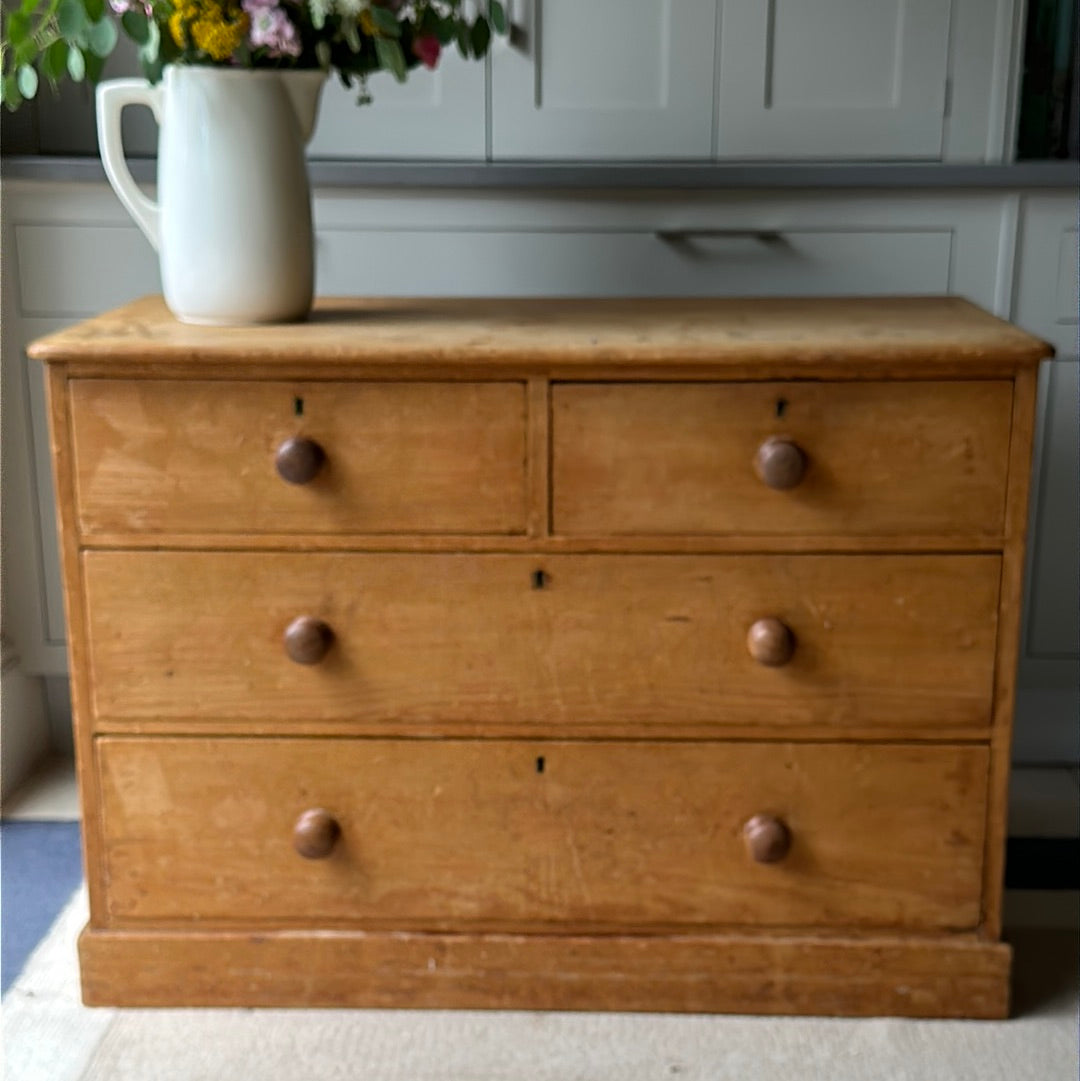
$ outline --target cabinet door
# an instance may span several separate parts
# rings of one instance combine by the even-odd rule
[[[944,121],[950,0],[733,0],[724,0],[720,38],[718,152],[721,157],[770,158],[941,158]]]
[[[513,30],[509,43],[498,42],[492,57],[492,150],[494,159],[525,158],[621,159],[662,157],[707,159],[712,153],[713,83],[717,0],[535,0],[515,0],[510,5]]]
[[[307,153],[313,158],[449,158],[482,159],[485,155],[485,80],[483,64],[465,61],[448,51],[434,72],[414,69],[405,84],[398,84],[389,73],[378,73],[369,80],[372,103],[357,105],[358,90],[347,90],[335,76],[326,86],[321,104],[319,122]]]

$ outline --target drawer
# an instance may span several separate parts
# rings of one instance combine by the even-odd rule
[[[571,729],[654,726],[675,734],[694,726],[770,729],[819,725],[880,730],[990,725],[1000,561],[996,555],[826,556],[520,555],[90,551],[84,554],[93,701],[98,722],[248,722],[273,733],[282,722],[328,722],[374,730],[400,725],[488,727],[558,725]],[[315,649],[298,663],[288,657],[283,640],[291,626],[293,639]],[[749,650],[748,637],[754,624],[757,658]]]
[[[1002,531],[1012,397],[1009,381],[967,382],[680,384],[560,384],[553,387],[553,523],[556,533],[574,535],[686,534],[913,535],[998,534]],[[763,479],[755,465],[772,454]]]
[[[457,220],[430,224],[421,220],[433,210],[431,203],[404,211],[399,202],[371,206],[382,219],[365,228],[342,227],[322,230],[319,235],[317,277],[329,293],[378,296],[651,296],[684,297],[925,295],[951,292],[951,263],[958,259],[978,292],[980,267],[963,267],[972,238],[977,252],[980,230],[957,229],[956,210],[948,221],[924,226],[924,216],[942,217],[941,208],[914,213],[912,222],[896,229],[879,226],[880,217],[897,218],[896,203],[862,210],[863,223],[836,228],[833,223],[851,208],[770,207],[748,212],[746,207],[720,211],[721,227],[656,229],[659,220],[683,221],[691,210],[684,200],[665,206],[588,203],[576,195],[569,207],[546,199],[538,206],[516,207],[501,228],[496,222],[497,209],[489,204],[469,227],[458,223],[473,210],[457,202],[449,212]],[[801,223],[775,230],[775,220],[824,218],[825,224]],[[366,259],[358,263],[356,251],[364,250]],[[589,228],[599,218],[607,227]],[[553,214],[563,219],[553,227]]]
[[[525,529],[525,391],[522,383],[315,383],[82,379],[73,381],[70,394],[79,525],[87,535],[130,531],[207,534],[231,532],[377,533],[414,532],[513,533]],[[281,445],[297,437],[317,443],[325,457],[313,479],[305,483],[286,483],[274,468]]]
[[[97,742],[110,915],[117,921],[142,919],[341,922],[401,929],[562,925],[621,928],[721,924],[972,929],[978,921],[988,751],[975,746],[459,741],[160,739],[104,738]],[[300,816],[317,808],[336,824],[337,834],[308,817],[303,839],[317,858],[301,858],[293,846]],[[756,858],[750,854],[743,827],[757,815]]]

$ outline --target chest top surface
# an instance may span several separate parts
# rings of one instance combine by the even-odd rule
[[[287,325],[213,328],[180,324],[169,314],[160,297],[147,297],[36,342],[29,355],[91,373],[104,362],[113,374],[152,375],[159,369],[194,375],[273,373],[295,364],[318,365],[320,373],[398,376],[443,370],[468,377],[522,374],[583,377],[602,371],[649,378],[711,376],[721,378],[920,376],[980,377],[1010,374],[1053,353],[1050,345],[956,297],[745,299],[437,299],[331,298],[319,300],[308,322]]]

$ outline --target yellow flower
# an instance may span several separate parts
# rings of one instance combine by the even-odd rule
[[[373,18],[369,10],[365,8],[359,15],[359,24],[363,33],[370,37],[375,37],[377,33]]]
[[[250,20],[246,13],[242,13],[236,5],[230,5],[227,13],[218,3],[206,3],[198,19],[191,24],[192,37],[197,47],[208,54],[215,61],[227,60],[243,42],[248,32]]]
[[[189,43],[186,31],[186,24],[197,15],[198,7],[190,0],[181,0],[176,4],[175,9],[169,18],[168,23],[170,33],[175,43],[181,48],[186,48]]]
[[[169,21],[169,29],[174,40],[182,49],[189,45],[188,35],[196,48],[208,54],[213,61],[224,61],[233,55],[246,38],[250,24],[249,16],[241,10],[238,4],[227,0],[224,5],[218,0],[181,0]]]

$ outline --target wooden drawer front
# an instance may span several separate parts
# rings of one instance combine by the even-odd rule
[[[623,726],[654,724],[663,728],[807,725],[900,729],[906,726],[989,725],[1000,559],[993,555],[859,556],[589,556],[218,553],[93,551],[84,553],[95,711],[99,720],[254,722],[308,721],[373,726],[412,724]],[[766,667],[748,654],[747,633],[755,620],[779,618],[795,635],[794,655],[783,667]],[[334,639],[321,663],[299,664],[287,658],[282,637],[294,619],[305,616],[326,623]]]
[[[525,400],[523,384],[342,383],[320,384],[94,380],[74,380],[71,390],[79,523],[86,534],[134,531],[189,533],[256,532],[425,532],[514,533],[525,529]],[[285,483],[275,470],[275,455],[282,442],[297,435],[317,441],[327,458],[316,478],[305,485]]]
[[[110,912],[115,919],[304,920],[309,926],[340,921],[420,928],[554,924],[621,926],[725,924],[969,928],[978,922],[987,750],[973,746],[561,742],[240,740],[106,738],[98,741]],[[781,819],[792,838],[786,857],[772,864],[754,863],[743,844],[743,824],[760,813]],[[293,848],[294,822],[311,808],[323,808],[339,823],[340,835],[326,859],[302,859]]]
[[[622,534],[999,534],[1002,528],[1011,403],[1010,382],[965,382],[557,385],[553,389],[553,523],[557,533],[583,535]],[[803,480],[788,490],[770,489],[755,473],[754,460],[760,446],[772,436],[793,440],[806,456]]]

